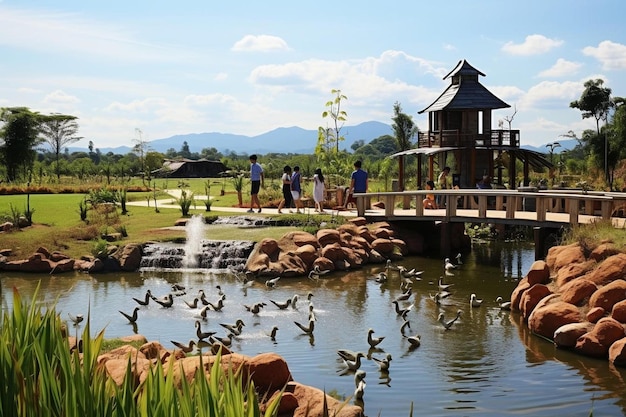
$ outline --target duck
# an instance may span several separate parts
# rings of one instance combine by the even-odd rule
[[[416,348],[420,346],[421,344],[421,336],[418,334],[417,334],[413,336],[410,336],[406,338],[409,343],[411,348]]]
[[[224,337],[211,336],[209,337],[209,341],[214,344],[220,344],[224,346],[228,347],[232,345],[232,335],[228,335]]]
[[[256,315],[260,312],[263,307],[267,305],[267,304],[263,302],[259,302],[252,305],[244,305],[247,311],[251,312],[252,314]]]
[[[161,298],[154,297],[151,299],[165,308],[169,308],[173,306],[173,297],[171,293],[170,293],[165,296]]]
[[[449,271],[450,270],[457,269],[458,267],[458,266],[452,263],[450,259],[451,258],[445,258],[444,261],[444,269]]]
[[[458,253],[455,258],[456,260],[456,264],[459,265],[463,264],[462,260],[461,257],[462,259],[462,254],[460,253]]]
[[[470,297],[470,306],[473,307],[480,307],[482,304],[483,300],[477,298],[476,294],[472,293]]]
[[[208,307],[212,308],[215,311],[220,312],[224,306],[224,301],[223,303],[224,297],[222,297],[224,296],[220,297],[216,303],[217,304],[214,304],[210,302],[208,302]]]
[[[374,348],[382,342],[385,338],[385,336],[379,337],[373,337],[374,330],[371,327],[368,331],[367,340],[371,348]]]
[[[315,321],[314,320],[310,320],[308,326],[305,326],[298,322],[294,321],[295,325],[299,327],[303,333],[307,334],[312,335],[314,331],[314,325]]]
[[[356,371],[354,375],[355,387],[358,387],[360,382],[363,381],[366,376],[366,372],[360,369]]]
[[[186,300],[184,300],[185,304],[190,308],[195,309],[198,307],[199,298],[195,297],[192,302],[190,302]]]
[[[219,296],[225,298],[225,294],[222,289],[220,285],[216,285],[216,287],[214,287],[218,290],[217,292]]]
[[[275,341],[277,332],[280,329],[276,326],[273,326],[270,332],[270,337],[272,341]]]
[[[359,369],[361,365],[361,358],[365,357],[364,353],[360,352],[357,352],[354,360],[344,359],[343,360],[348,370],[355,371]]]
[[[354,396],[355,400],[359,401],[363,401],[364,392],[366,385],[365,381],[361,380],[358,384],[354,392]]]
[[[404,336],[405,334],[405,330],[407,327],[410,328],[410,321],[406,320],[404,320],[404,321],[400,328],[401,335]]]
[[[415,304],[411,304],[409,307],[405,308],[400,308],[399,303],[396,299],[391,302],[395,305],[395,310],[396,314],[406,320],[406,317],[408,314],[412,309],[414,305]]]
[[[383,359],[380,358],[372,357],[372,361],[373,359],[377,364],[379,366],[379,370],[384,372],[389,370],[390,363],[392,359],[392,355],[389,353],[387,353],[386,357],[382,358]]]
[[[314,311],[314,306],[313,304],[309,304],[309,321],[316,321],[316,317]]]
[[[316,280],[318,280],[321,276],[325,275],[331,271],[329,270],[321,270],[319,266],[320,265],[315,265],[308,275],[309,279]]]
[[[180,292],[185,291],[186,287],[179,284],[173,284],[171,287],[172,290],[178,292]]]
[[[438,283],[438,287],[440,291],[448,291],[449,288],[455,284],[444,284],[443,281],[443,277],[440,277]]]
[[[203,332],[201,328],[201,322],[198,320],[195,321],[196,332],[197,338],[198,336],[198,341],[201,341],[215,334],[217,332]]]
[[[339,349],[338,348],[337,353],[342,360],[344,360],[355,361],[358,352],[346,349]]]
[[[187,346],[179,342],[175,341],[170,342],[185,353],[189,353],[193,351],[194,349],[194,345],[196,345],[196,343],[194,340],[190,340]]]
[[[296,306],[298,299],[299,301],[299,296],[296,294],[295,293],[291,299],[291,307],[294,309],[298,308]]]
[[[388,278],[387,274],[385,272],[381,271],[375,276],[375,280],[376,282],[381,284],[387,282]]]
[[[133,297],[133,300],[138,304],[143,306],[147,306],[148,305],[151,298],[152,298],[152,294],[150,290],[147,290],[145,294],[144,300]]]
[[[207,316],[207,312],[210,310],[210,306],[206,306],[201,309],[199,314],[202,319],[206,320]]]
[[[423,271],[418,271],[414,268],[410,270],[403,266],[399,266],[398,269],[400,273],[401,276],[405,278],[414,278],[418,281],[422,280],[420,279],[421,275],[425,272]]]
[[[281,310],[283,310],[287,308],[291,305],[291,299],[288,299],[283,303],[278,302],[270,299],[269,301],[272,303]]]
[[[219,323],[221,324],[219,325],[223,327],[226,329],[230,332],[230,334],[237,336],[241,334],[242,333],[242,329],[245,325],[242,319],[237,319],[235,325]]]
[[[411,297],[412,293],[412,289],[410,286],[409,288],[394,300],[399,301],[404,301],[408,300]]]
[[[269,288],[275,288],[278,282],[281,278],[279,275],[278,277],[266,280],[265,283],[265,285]]]
[[[445,320],[443,312],[439,314],[438,320],[446,330],[449,330],[452,326],[460,317],[462,313],[462,310],[458,310],[455,318],[451,320],[447,321]]]
[[[498,296],[495,301],[497,302],[501,310],[511,310],[511,302],[509,301],[504,302],[502,297]]]
[[[84,318],[83,314],[76,314],[75,316],[68,312],[68,316],[73,323],[74,326],[76,326],[84,320]]]
[[[199,293],[199,299],[202,304],[206,306],[209,305],[209,301],[206,299],[206,295],[204,291],[202,290],[200,290]]]
[[[138,316],[139,307],[135,307],[132,314],[128,314],[122,311],[118,311],[129,321],[129,323],[133,324],[137,322]]]

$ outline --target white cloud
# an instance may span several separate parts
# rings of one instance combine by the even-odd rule
[[[221,73],[216,74],[214,78],[215,81],[222,81],[228,79],[229,76],[228,73],[224,72],[219,72]]]
[[[70,95],[60,90],[57,90],[45,96],[42,103],[49,104],[56,104],[60,105],[78,103],[81,101],[78,98],[78,97]]]
[[[593,57],[600,61],[604,70],[621,70],[626,69],[626,46],[622,44],[612,42],[607,40],[602,42],[596,47],[586,47],[582,50],[585,55]]]
[[[513,55],[527,56],[545,53],[552,49],[562,45],[564,41],[553,39],[551,39],[539,34],[534,34],[526,37],[524,42],[520,44],[516,44],[511,41],[507,42],[502,48],[503,52]]]
[[[526,94],[522,98],[520,102],[520,109],[525,109],[529,110],[539,108],[559,108],[568,107],[570,102],[579,96],[583,88],[583,84],[579,81],[567,81],[563,82],[549,81],[543,81],[538,84],[530,88]]]
[[[135,100],[128,103],[114,102],[109,105],[105,108],[106,111],[117,112],[142,113],[148,113],[154,111],[167,105],[167,101],[165,99],[157,97],[150,97],[142,100]]]
[[[538,75],[541,77],[547,77],[552,78],[566,76],[575,74],[583,65],[580,63],[574,62],[559,58],[555,64],[550,68],[539,73]]]
[[[235,43],[231,49],[236,52],[247,51],[263,52],[274,51],[285,51],[290,49],[287,44],[282,38],[270,35],[247,35]]]

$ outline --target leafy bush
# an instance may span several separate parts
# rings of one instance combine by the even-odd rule
[[[108,255],[108,243],[106,240],[102,239],[98,239],[94,244],[94,245],[91,252],[93,256],[102,260],[106,259]]]
[[[116,192],[112,190],[108,189],[100,188],[102,189],[94,189],[90,191],[87,200],[94,206],[104,203],[112,203],[114,204],[118,202],[118,197]]]

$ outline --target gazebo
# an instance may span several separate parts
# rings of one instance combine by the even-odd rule
[[[492,129],[492,110],[511,107],[480,84],[479,77],[486,75],[475,68],[465,60],[461,60],[454,69],[443,78],[451,81],[445,91],[430,105],[417,113],[428,115],[428,132],[419,132],[417,147],[391,155],[402,159],[407,155],[416,155],[418,164],[417,177],[418,188],[423,184],[422,173],[423,163],[427,163],[429,179],[435,179],[441,169],[445,166],[449,153],[454,156],[453,176],[454,184],[462,188],[475,188],[478,181],[485,175],[489,175],[494,181],[494,186],[502,186],[503,170],[507,168],[510,179],[516,179],[516,160],[523,161],[524,185],[529,185],[529,166],[553,168],[552,164],[540,153],[520,148],[520,130],[498,128]],[[515,181],[509,181],[509,188],[516,188]],[[404,184],[399,185],[404,190]]]

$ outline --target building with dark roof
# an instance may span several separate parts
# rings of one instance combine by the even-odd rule
[[[486,75],[475,68],[465,60],[461,60],[454,69],[442,79],[450,79],[450,84],[436,100],[418,113],[428,115],[428,130],[419,134],[417,148],[404,151],[392,155],[402,159],[408,155],[416,155],[418,162],[418,185],[421,186],[427,179],[436,179],[440,170],[449,163],[460,188],[474,188],[483,176],[488,175],[494,179],[494,184],[503,185],[503,171],[507,172],[509,178],[516,179],[516,160],[522,161],[524,168],[524,184],[528,186],[530,166],[552,168],[552,164],[543,157],[540,153],[520,148],[520,130],[498,128],[492,129],[492,111],[496,109],[509,108],[509,105],[497,97],[481,84],[479,78]],[[422,179],[422,164],[426,164],[428,178]],[[510,181],[509,188],[516,188],[515,181]]]
[[[170,159],[166,159],[163,164],[163,167],[152,172],[152,175],[156,177],[181,178],[212,178],[221,177],[228,168],[220,161],[211,161],[204,159],[195,160],[185,159],[180,159],[174,160]]]

